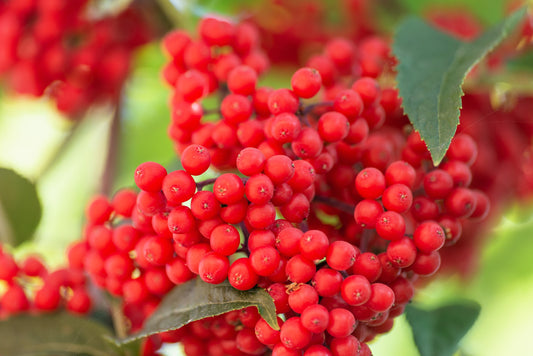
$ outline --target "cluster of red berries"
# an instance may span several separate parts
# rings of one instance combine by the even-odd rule
[[[69,262],[82,265],[95,283],[123,300],[123,311],[131,322],[131,332],[137,331],[169,290],[197,276],[207,283],[218,284],[226,280],[236,289],[264,288],[273,298],[279,318],[280,331],[274,330],[252,309],[196,322],[177,331],[149,339],[144,346],[146,354],[162,341],[183,341],[187,355],[262,355],[272,350],[272,355],[371,355],[366,342],[389,330],[414,294],[413,282],[420,276],[430,276],[440,268],[440,249],[459,240],[464,221],[482,219],[490,209],[486,194],[469,188],[473,179],[471,168],[478,155],[476,142],[467,134],[456,135],[442,165],[433,168],[424,141],[406,124],[395,89],[383,89],[373,77],[361,77],[354,44],[338,37],[327,44],[325,52],[310,59],[308,65],[297,70],[291,78],[291,89],[257,88],[257,78],[266,66],[258,68],[253,61],[242,64],[257,48],[253,27],[238,27],[222,20],[204,19],[199,26],[201,40],[195,41],[183,32],[173,32],[163,43],[173,58],[164,74],[175,86],[170,132],[181,155],[182,169],[170,172],[155,162],[145,162],[136,169],[134,179],[141,192],[122,190],[110,201],[100,195],[87,207],[87,226],[82,240],[69,249]],[[374,39],[365,49],[367,57],[373,59],[378,76],[385,67],[378,65],[389,60],[387,42]],[[205,98],[216,91],[221,95],[220,121],[206,121],[202,104]],[[235,170],[198,182],[193,179],[211,169]]]
[[[150,37],[148,27],[139,12],[133,6],[116,15],[100,18],[91,18],[88,12],[89,0],[7,0],[0,3],[0,75],[13,92],[39,97],[45,95],[52,97],[60,111],[73,118],[78,117],[92,104],[98,102],[116,102],[129,71],[133,51],[139,46],[147,42]]]
[[[23,312],[34,312],[39,313],[53,311],[63,307],[74,314],[85,314],[90,311],[92,304],[91,299],[86,288],[86,275],[83,268],[58,269],[50,272],[37,256],[30,256],[18,263],[10,253],[3,251],[0,246],[0,284],[2,288],[0,303],[0,320]]]
[[[342,0],[332,3],[321,0],[277,0],[275,1],[267,1],[252,5],[247,11],[251,16],[247,19],[258,27],[262,44],[272,63],[277,64],[301,64],[302,60],[306,58],[334,37],[341,36],[350,40],[359,45],[360,41],[365,41],[378,33],[376,22],[371,20],[376,18],[376,6],[369,0]],[[364,51],[359,51],[363,56],[360,61],[364,62]]]
[[[443,270],[449,272],[458,272],[465,277],[471,276],[477,269],[481,248],[492,226],[491,221],[498,221],[500,214],[513,202],[527,202],[533,195],[533,147],[531,143],[533,136],[533,122],[530,117],[533,109],[533,96],[511,96],[506,99],[506,103],[500,107],[495,107],[490,94],[486,92],[472,92],[465,95],[462,99],[462,107],[459,129],[461,133],[471,136],[478,145],[478,153],[477,158],[470,167],[474,179],[470,182],[473,189],[483,191],[489,198],[491,202],[491,210],[489,218],[485,223],[462,221],[463,237],[454,245],[442,251]],[[494,169],[497,161],[498,169]]]

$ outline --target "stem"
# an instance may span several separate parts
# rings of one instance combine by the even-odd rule
[[[127,320],[122,311],[121,306],[119,300],[115,298],[111,298],[111,315],[115,332],[118,338],[122,339],[126,337],[128,332],[127,327]]]
[[[211,109],[202,108],[202,111],[204,116],[216,114],[219,115],[221,115],[220,109],[215,108]]]
[[[341,201],[334,198],[320,196],[318,195],[313,199],[317,202],[323,203],[333,207],[339,210],[349,214],[353,214],[354,212],[355,207],[352,205]]]
[[[71,143],[78,130],[83,119],[79,119],[74,122],[69,131],[60,144],[54,151],[50,157],[43,166],[40,172],[37,173],[33,182],[36,183],[41,179],[54,167],[57,162],[59,162],[64,153],[66,152],[68,147]]]
[[[106,159],[100,188],[100,193],[108,196],[111,192],[113,186],[116,170],[116,166],[120,140],[122,108],[122,102],[119,100],[116,106],[111,123]]]
[[[363,229],[360,246],[360,251],[363,253],[368,251],[368,246],[370,241],[373,236],[373,232],[371,230],[365,229],[364,231]]]
[[[307,232],[309,229],[308,224],[306,220],[305,220],[300,223],[300,230],[304,232]]]
[[[216,180],[218,178],[213,178],[209,179],[202,181],[196,183],[197,190],[199,191],[203,190],[204,187],[208,185],[213,184]]]
[[[324,101],[326,102],[321,102],[310,104],[304,107],[302,111],[302,113],[304,116],[308,114],[314,110],[315,108],[325,106],[331,106],[335,103],[332,101]]]
[[[248,243],[249,237],[249,232],[244,223],[245,222],[240,222],[239,225],[244,237],[244,242],[243,247],[241,252],[249,253]]]

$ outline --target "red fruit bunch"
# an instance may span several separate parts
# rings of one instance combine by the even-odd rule
[[[149,40],[150,36],[147,24],[136,8],[131,7],[116,15],[93,19],[89,13],[87,0],[7,0],[0,3],[0,74],[10,90],[16,93],[38,97],[45,95],[52,98],[60,111],[72,118],[78,118],[94,103],[110,102],[115,103],[118,99],[123,84],[129,72],[133,51]]]
[[[482,221],[488,214],[490,202],[485,192],[471,188],[475,179],[472,168],[478,159],[478,143],[465,131],[455,136],[443,162],[437,167],[432,166],[427,148],[402,113],[396,90],[382,87],[374,77],[360,77],[357,52],[352,42],[338,37],[328,43],[323,53],[314,56],[291,76],[291,88],[274,89],[257,86],[257,77],[267,66],[242,65],[257,50],[258,42],[241,40],[255,38],[253,27],[209,18],[199,23],[200,40],[194,40],[182,31],[171,33],[163,42],[173,59],[164,72],[168,81],[174,83],[172,123],[169,132],[181,156],[182,169],[169,172],[156,162],[145,162],[137,167],[134,178],[139,191],[121,190],[110,200],[98,195],[87,208],[87,224],[83,238],[70,249],[83,251],[81,263],[94,283],[123,300],[123,311],[131,322],[131,332],[137,332],[162,299],[174,287],[196,277],[211,285],[226,282],[240,291],[263,287],[274,299],[280,330],[274,330],[252,308],[198,321],[173,332],[153,336],[145,342],[145,353],[155,352],[161,342],[183,342],[187,355],[264,355],[271,351],[273,355],[371,355],[367,342],[392,328],[395,317],[401,314],[415,292],[414,283],[418,278],[433,275],[441,268],[441,252],[461,239],[463,224]],[[208,121],[203,106],[215,92],[220,96],[219,121]],[[381,40],[366,49],[378,64],[388,59],[388,44]],[[200,180],[193,177],[217,171],[215,178]]]
[[[86,274],[82,267],[72,265],[68,268],[62,268],[49,271],[38,256],[29,256],[18,262],[9,252],[3,251],[0,245],[0,284],[3,290],[0,294],[0,320],[21,313],[41,313],[54,311],[63,308],[74,314],[87,314],[93,305],[86,286]]]

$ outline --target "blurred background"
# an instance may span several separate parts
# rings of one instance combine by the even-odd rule
[[[94,194],[102,192],[112,194],[120,187],[133,187],[133,173],[136,166],[145,161],[156,161],[167,167],[176,167],[178,160],[167,132],[170,114],[168,104],[170,91],[162,81],[160,72],[166,61],[158,42],[154,40],[142,46],[135,54],[131,74],[120,95],[119,108],[103,105],[90,107],[80,120],[68,119],[60,113],[49,99],[18,95],[7,89],[0,93],[0,167],[12,169],[35,184],[42,207],[42,216],[33,238],[13,250],[18,257],[36,253],[42,254],[51,267],[65,264],[65,248],[80,236],[84,222],[84,206]],[[448,273],[417,292],[416,301],[428,306],[438,306],[455,299],[471,299],[480,303],[482,308],[479,319],[461,343],[460,355],[468,356],[517,355],[533,355],[533,345],[530,341],[533,291],[533,205],[530,200],[506,202],[501,216],[493,220],[480,248],[480,257],[476,266],[470,266],[468,273]],[[483,1],[479,0],[382,0],[378,1],[351,1],[354,5],[371,6],[373,16],[348,25],[357,26],[360,32],[372,27],[388,37],[404,16],[415,14],[438,21],[438,15],[450,12],[458,17],[468,14],[464,31],[482,29],[501,20],[515,4],[502,0]],[[275,6],[279,1],[208,0],[204,1],[158,0],[158,18],[164,18],[166,27],[179,26],[188,29],[194,28],[198,16],[213,14],[229,17],[255,16],[263,28],[280,28],[289,19],[303,25],[304,15],[288,17],[283,8]],[[405,317],[399,317],[391,332],[370,343],[375,356],[400,355],[417,355]],[[298,48],[299,52],[286,50],[295,47],[290,42],[279,48],[279,58],[274,58],[271,70],[262,82],[276,88],[289,85],[290,75],[296,67],[293,56],[304,56],[321,42],[317,41],[311,46]],[[322,17],[335,34],[347,25],[342,18],[340,1],[298,0],[299,6],[309,12],[305,15]],[[513,61],[511,69],[520,74],[520,90],[533,96],[533,80],[524,80],[523,72],[533,79],[533,61],[531,55]],[[101,1],[101,11],[112,11],[120,1]],[[499,88],[515,85],[510,79],[495,76],[499,82],[492,87]],[[265,3],[270,3],[271,14],[264,13]],[[496,171],[501,162],[493,162]],[[5,191],[10,186],[0,186]],[[266,44],[275,48],[276,43]]]

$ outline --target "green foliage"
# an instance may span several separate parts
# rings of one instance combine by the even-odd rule
[[[419,351],[421,356],[452,356],[458,348],[458,343],[473,325],[479,314],[480,310],[480,305],[472,301],[466,301],[447,305],[431,310],[426,310],[418,308],[412,305],[406,306],[406,317],[412,329],[415,343]]]
[[[218,285],[214,285],[203,282],[199,277],[184,284],[178,286],[166,295],[156,311],[146,320],[142,331],[122,340],[117,340],[117,344],[124,344],[146,336],[165,331],[177,329],[193,321],[252,306],[257,307],[259,312],[272,328],[279,330],[277,322],[275,307],[273,300],[263,288],[257,288],[247,291],[239,291],[232,287],[227,281]]]
[[[460,11],[468,10],[468,12],[478,19],[484,22],[493,24],[501,20],[506,4],[509,2],[505,0],[492,0],[488,2],[484,0],[399,0],[399,3],[405,7],[409,12],[414,13],[421,14],[429,9],[438,8],[443,8],[452,9],[456,8]]]
[[[32,236],[39,223],[42,213],[41,204],[34,184],[27,179],[10,169],[0,168],[0,241],[16,246],[32,238]]]
[[[0,334],[2,338],[0,345],[0,355],[5,356],[57,355],[83,355],[106,356],[119,355],[118,349],[103,337],[110,338],[112,334],[111,330],[101,324],[86,318],[74,316],[65,312],[61,313],[45,314],[36,316],[26,315],[16,316],[0,322]]]
[[[519,21],[524,17],[525,9],[521,9],[499,24],[491,28],[477,39],[471,42],[463,42],[437,30],[417,18],[410,18],[401,24],[395,36],[393,50],[399,62],[397,79],[399,91],[402,98],[404,109],[414,127],[418,131],[425,142],[431,154],[434,164],[438,165],[443,158],[459,123],[459,116],[463,92],[461,87],[467,72],[515,28]]]

